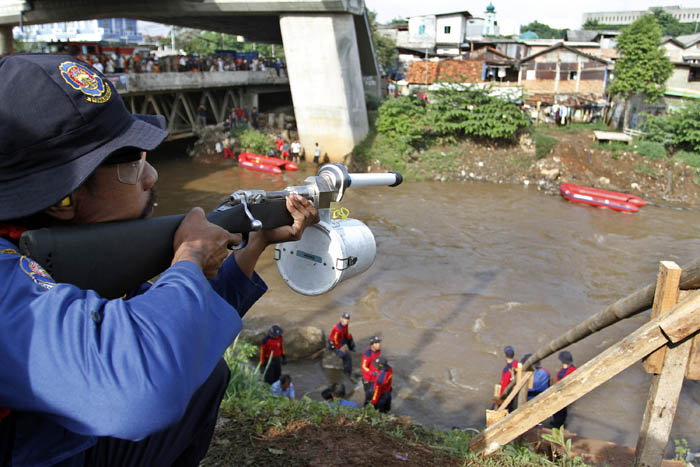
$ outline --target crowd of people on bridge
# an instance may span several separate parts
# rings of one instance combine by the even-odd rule
[[[260,55],[252,58],[242,55],[217,54],[197,55],[178,55],[158,56],[152,53],[142,52],[135,52],[131,54],[124,54],[109,52],[98,54],[85,53],[79,50],[73,50],[71,55],[91,65],[99,71],[107,74],[114,73],[148,73],[171,72],[220,72],[243,71],[259,71],[284,76],[286,72],[286,64],[279,58],[267,58]]]

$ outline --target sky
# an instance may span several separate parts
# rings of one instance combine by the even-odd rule
[[[686,8],[700,8],[700,1],[683,2],[682,0],[634,0],[571,0],[567,1],[557,0],[538,0],[534,1],[512,0],[492,0],[501,34],[506,35],[519,33],[519,25],[524,25],[536,20],[557,29],[576,29],[581,27],[583,13],[590,12],[636,10],[645,10],[653,6],[680,6]],[[462,11],[469,11],[473,17],[482,17],[490,0],[479,0],[472,2],[466,2],[462,0],[434,0],[427,2],[412,0],[365,0],[367,8],[377,12],[378,23],[386,23],[397,17],[407,18],[411,16]]]

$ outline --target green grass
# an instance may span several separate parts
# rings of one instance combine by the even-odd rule
[[[664,145],[662,143],[649,141],[637,141],[635,145],[637,153],[642,156],[646,158],[647,160],[654,161],[666,159],[668,155]]]
[[[603,143],[599,142],[594,142],[591,147],[598,150],[605,151],[618,151],[629,152],[634,151],[634,147],[626,143],[618,141],[611,141]]]
[[[700,168],[700,153],[693,152],[687,151],[680,151],[675,153],[673,157],[674,160],[679,161],[693,167]]]
[[[546,125],[546,128],[550,130],[562,132],[577,133],[587,131],[614,131],[609,128],[603,121],[597,121],[599,122],[591,123],[573,122],[567,125],[563,126],[550,125]]]
[[[541,159],[545,157],[550,153],[552,149],[558,142],[556,138],[546,134],[541,131],[535,130],[534,133],[533,138],[535,145],[535,157],[537,160]]]

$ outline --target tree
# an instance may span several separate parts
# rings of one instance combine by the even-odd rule
[[[523,32],[530,31],[536,33],[540,39],[552,38],[559,39],[565,39],[566,29],[556,29],[544,24],[537,21],[534,21],[528,24],[520,26],[520,33],[525,33]]]
[[[669,13],[665,12],[662,8],[654,8],[652,11],[662,31],[662,34],[674,37],[683,34],[685,29],[678,19]]]
[[[624,127],[628,128],[630,106],[629,97],[638,94],[644,95],[647,102],[655,102],[665,94],[665,82],[670,76],[674,67],[660,46],[661,30],[654,15],[644,15],[629,26],[624,28],[619,36],[616,48],[620,58],[616,61],[614,78],[610,88],[610,95],[619,95],[626,99],[624,122]]]
[[[282,46],[275,47],[271,44],[257,43],[244,41],[242,42],[238,41],[238,36],[229,34],[188,28],[174,27],[176,49],[181,49],[190,54],[200,54],[205,55],[214,53],[215,50],[222,49],[235,50],[239,52],[245,52],[256,51],[265,57],[280,57],[285,58]],[[170,38],[162,38],[159,42],[165,45],[170,44]]]
[[[368,14],[371,29],[371,33],[373,40],[378,62],[382,68],[386,71],[393,69],[395,64],[395,60],[398,54],[394,41],[379,34],[377,30],[376,12],[370,10]]]

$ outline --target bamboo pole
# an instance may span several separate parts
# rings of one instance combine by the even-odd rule
[[[535,362],[542,360],[560,350],[579,341],[588,336],[617,322],[635,315],[648,309],[652,306],[657,282],[653,282],[616,302],[572,328],[565,334],[542,347],[523,364],[523,370],[529,370]],[[683,266],[683,270],[680,281],[680,288],[685,290],[700,288],[700,257]]]

